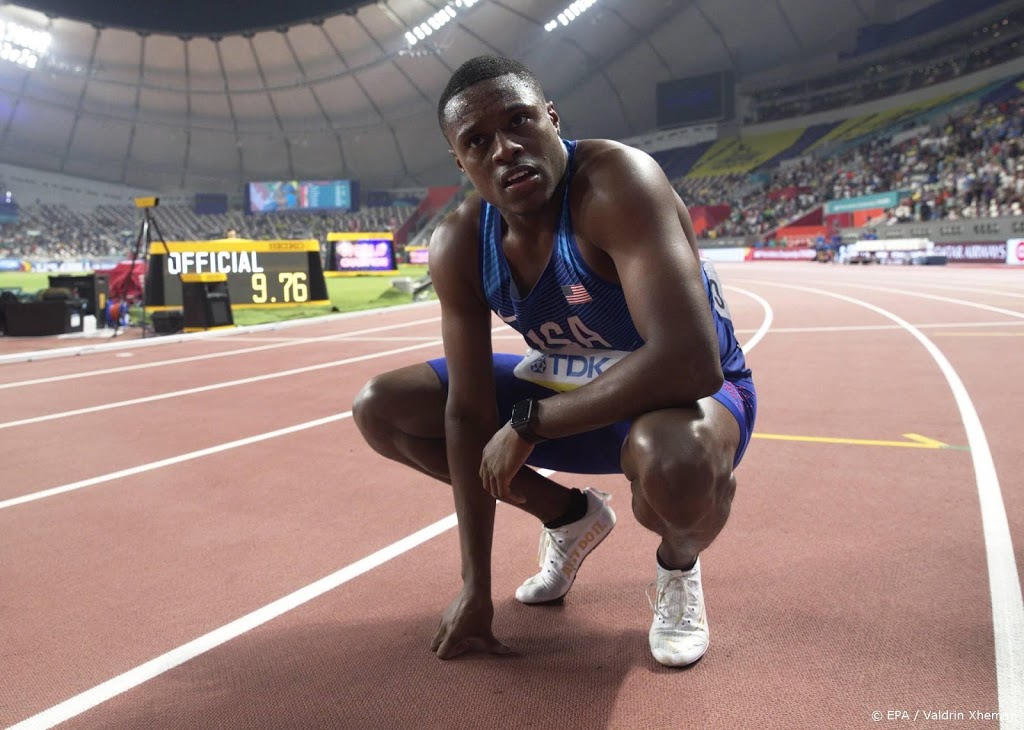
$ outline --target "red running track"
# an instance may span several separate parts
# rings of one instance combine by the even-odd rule
[[[629,489],[623,478],[564,476],[565,483],[610,491],[621,519],[612,537],[591,557],[563,607],[526,607],[511,598],[516,585],[535,570],[537,524],[509,506],[499,510],[494,557],[495,631],[518,655],[438,661],[428,649],[433,628],[459,584],[457,541],[448,489],[376,456],[363,444],[347,414],[357,389],[374,373],[441,354],[437,305],[150,346],[95,348],[86,355],[0,365],[0,726],[95,728],[269,727],[336,728],[560,727],[645,728],[860,728],[945,711],[944,727],[1024,727],[1024,634],[1018,566],[1024,561],[1024,469],[1018,415],[1024,406],[1024,272],[991,269],[871,268],[769,263],[720,266],[741,341],[756,343],[749,355],[760,395],[758,432],[738,472],[739,488],[729,526],[702,559],[713,644],[705,659],[686,671],[670,671],[653,662],[645,638],[651,615],[643,590],[654,575],[654,540],[629,514]],[[513,352],[522,346],[497,320],[496,342]],[[963,397],[978,416],[977,426],[965,426]],[[892,317],[916,327],[934,352]],[[946,375],[963,384],[959,404]],[[1006,518],[992,519],[992,495]],[[1002,721],[971,716],[1003,711]]]

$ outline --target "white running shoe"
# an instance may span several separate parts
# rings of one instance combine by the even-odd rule
[[[593,489],[586,489],[588,508],[584,517],[563,527],[552,529],[542,528],[539,550],[540,572],[525,581],[515,592],[516,599],[523,603],[530,604],[550,602],[560,598],[568,592],[585,557],[597,547],[607,536],[616,523],[616,515],[607,503],[612,498],[609,494]]]
[[[699,557],[693,568],[687,571],[663,569],[659,563],[657,567],[657,580],[647,586],[647,597],[654,611],[653,621],[649,633],[649,641],[653,657],[662,665],[680,667],[691,664],[703,656],[709,645],[709,633],[701,582]]]

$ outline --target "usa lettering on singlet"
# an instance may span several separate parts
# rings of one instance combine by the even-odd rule
[[[489,305],[500,318],[522,334],[529,349],[514,371],[516,377],[559,391],[574,390],[601,375],[643,344],[630,315],[621,286],[600,278],[586,264],[579,252],[573,231],[569,203],[569,191],[572,179],[576,142],[564,141],[568,154],[568,179],[563,200],[560,220],[549,262],[531,291],[521,298],[513,280],[502,247],[502,224],[500,213],[486,202],[482,202],[479,239],[482,282]],[[711,262],[702,262],[702,278],[716,328],[723,370],[727,379],[739,379],[750,375],[734,334],[731,317],[717,272]]]

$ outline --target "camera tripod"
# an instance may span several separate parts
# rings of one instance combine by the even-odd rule
[[[128,276],[130,280],[120,298],[118,312],[115,318],[113,338],[119,334],[122,320],[128,319],[123,308],[130,306],[127,293],[131,284],[135,277],[136,265],[139,260],[148,261],[149,253],[155,239],[159,241],[163,248],[165,255],[169,255],[169,249],[152,211],[158,205],[159,199],[154,197],[148,198],[135,198],[135,204],[144,214],[133,246]],[[153,329],[147,320],[145,304],[146,273],[140,283],[142,312],[140,322],[143,338]]]

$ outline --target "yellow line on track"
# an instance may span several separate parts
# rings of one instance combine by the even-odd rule
[[[871,446],[928,449],[954,449],[958,448],[927,437],[911,433],[903,434],[906,441],[861,439],[833,437],[805,436],[777,434],[754,433],[752,438],[768,440],[802,442]]]

